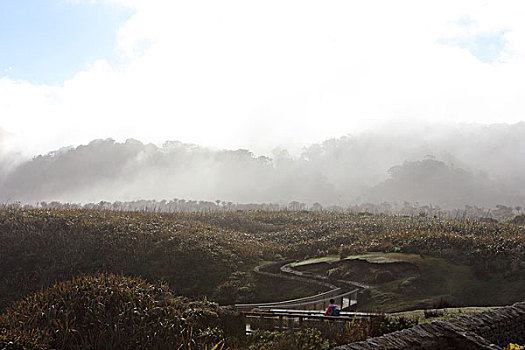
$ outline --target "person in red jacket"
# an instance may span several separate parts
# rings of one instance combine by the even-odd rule
[[[330,303],[324,314],[326,316],[338,316],[340,311],[338,306],[335,304],[335,300],[334,299],[330,299]]]

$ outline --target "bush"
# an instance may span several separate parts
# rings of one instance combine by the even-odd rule
[[[409,328],[416,326],[419,320],[405,317],[377,317],[372,320],[372,324],[371,329],[370,336],[375,337],[385,334]]]
[[[304,329],[299,331],[293,332],[290,331],[286,332],[256,331],[248,337],[249,349],[252,350],[294,350],[298,349],[307,350],[322,350],[330,348],[330,342],[321,337],[321,332],[315,329]]]
[[[303,324],[306,328],[293,332],[289,330],[284,332],[272,331],[273,327],[270,323],[263,325],[254,322],[251,327],[260,327],[247,337],[245,347],[250,349],[277,350],[294,350],[298,349],[313,350],[328,349],[337,346],[365,340],[368,338],[380,336],[384,334],[412,327],[418,324],[418,320],[404,317],[388,317],[384,314],[370,319],[355,319],[350,322],[315,322],[309,323],[306,320]]]
[[[454,307],[456,306],[446,298],[441,297],[433,302],[433,308],[436,309],[442,309]]]
[[[45,291],[33,295],[11,306],[0,318],[0,327],[3,331],[0,336],[0,348],[13,349],[142,349],[146,347],[151,349],[177,348],[178,344],[187,347],[197,344],[208,344],[222,337],[222,333],[218,326],[218,305],[208,302],[191,302],[183,298],[175,298],[164,284],[149,284],[138,278],[101,274],[94,276],[83,277],[57,284]]]
[[[424,313],[424,317],[427,318],[435,318],[444,316],[444,311],[442,310],[426,310],[425,308]]]
[[[521,346],[517,344],[510,343],[503,349],[506,350],[521,350],[525,349],[525,346]]]
[[[340,247],[340,249],[339,253],[340,259],[344,259],[354,253],[353,247],[348,245],[344,245]]]

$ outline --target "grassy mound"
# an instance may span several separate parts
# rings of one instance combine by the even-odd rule
[[[271,283],[250,273],[253,267],[265,260],[300,259],[329,255],[345,257],[375,251],[423,255],[426,259],[421,262],[431,270],[428,274],[420,267],[421,278],[413,279],[393,275],[378,276],[379,281],[395,278],[381,296],[379,307],[386,311],[417,307],[454,294],[454,290],[446,290],[450,285],[448,276],[458,275],[460,281],[469,280],[492,287],[478,299],[478,288],[470,289],[459,298],[451,299],[453,303],[500,305],[522,300],[525,289],[525,227],[507,223],[489,224],[467,219],[461,221],[422,217],[408,217],[328,212],[269,212],[259,211],[196,213],[149,213],[85,210],[35,210],[8,207],[0,210],[0,314],[10,304],[57,282],[70,280],[74,276],[102,273],[122,273],[129,276],[139,276],[149,281],[164,280],[174,292],[194,299],[205,296],[222,303],[283,300],[310,293],[283,280]],[[442,277],[425,281],[434,272],[432,257],[450,263],[437,266],[447,278],[445,284]],[[403,295],[422,302],[390,303],[400,288]],[[428,286],[438,286],[429,296],[416,295]],[[375,284],[375,274],[369,274]]]
[[[101,275],[83,277],[60,283],[45,291],[32,295],[21,301],[12,305],[0,318],[0,349],[19,349],[159,349],[184,347],[189,348],[196,344],[206,344],[222,337],[221,331],[218,326],[218,305],[208,302],[190,302],[182,298],[175,298],[164,284],[149,284],[140,279],[113,275]]]
[[[361,299],[358,305],[359,310],[394,312],[402,310],[413,310],[427,308],[445,307],[455,305],[469,306],[488,305],[501,305],[520,301],[525,291],[525,283],[523,278],[513,278],[514,274],[498,271],[484,274],[480,274],[476,267],[463,263],[456,263],[447,259],[416,254],[375,252],[369,252],[340,259],[335,256],[330,256],[323,259],[310,259],[293,264],[297,270],[332,276],[336,278],[360,282],[374,286],[366,298]]]
[[[203,296],[213,296],[214,289],[232,274],[242,268],[243,262],[259,259],[259,253],[239,238],[239,234],[216,229],[200,223],[190,218],[165,216],[158,214],[122,213],[83,210],[75,211],[14,210],[0,210],[0,288],[0,312],[4,311],[8,305],[42,289],[52,286],[56,282],[69,280],[75,276],[102,273],[123,273],[129,276],[139,276],[149,281],[165,280],[176,294],[196,298]]]

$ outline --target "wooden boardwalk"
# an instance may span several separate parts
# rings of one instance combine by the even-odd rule
[[[346,310],[353,306],[357,305],[357,296],[359,289],[354,289],[350,291],[340,294],[342,288],[337,288],[332,290],[315,295],[298,299],[267,303],[235,304],[235,308],[239,310],[267,310],[279,308],[279,309],[296,310],[305,310],[314,311],[325,310],[329,304],[330,299],[334,299],[336,304],[340,306],[341,309]]]
[[[368,286],[360,285],[354,282],[344,281],[329,281],[327,277],[323,276],[296,271],[291,268],[290,261],[263,265],[255,268],[254,273],[275,278],[280,278],[305,282],[323,286],[329,288],[327,291],[314,295],[296,299],[272,302],[243,304],[235,304],[235,308],[241,312],[248,333],[257,328],[274,329],[294,329],[301,328],[307,325],[311,327],[323,322],[351,322],[355,319],[377,317],[379,314],[348,311],[356,308],[358,301],[358,292]],[[325,316],[324,313],[332,298],[342,311],[339,316]],[[269,268],[278,269],[280,273],[269,272]],[[335,282],[340,282],[338,286],[334,285]]]
[[[255,329],[261,328],[265,329],[288,330],[300,329],[306,327],[314,327],[322,322],[341,323],[353,322],[357,319],[370,318],[379,316],[379,314],[356,312],[348,312],[342,311],[339,316],[325,316],[324,311],[318,310],[298,310],[276,309],[261,311],[248,311],[242,312],[246,329],[246,333],[250,333]]]

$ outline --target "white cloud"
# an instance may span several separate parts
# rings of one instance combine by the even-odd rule
[[[132,7],[137,12],[116,33],[123,57],[121,66],[110,66],[104,61],[94,62],[91,68],[57,87],[35,85],[6,78],[0,79],[0,126],[11,133],[10,147],[24,149],[29,153],[44,152],[62,145],[83,143],[95,138],[112,136],[118,139],[134,137],[147,141],[179,140],[213,146],[233,148],[242,147],[265,153],[279,145],[295,147],[367,128],[395,119],[414,120],[481,122],[513,122],[524,119],[525,37],[524,13],[520,1],[441,1],[432,3],[417,1],[324,2],[318,1],[170,1],[106,0]],[[482,63],[465,48],[442,44],[441,39],[468,40],[476,35],[504,32],[505,45],[497,64]]]

